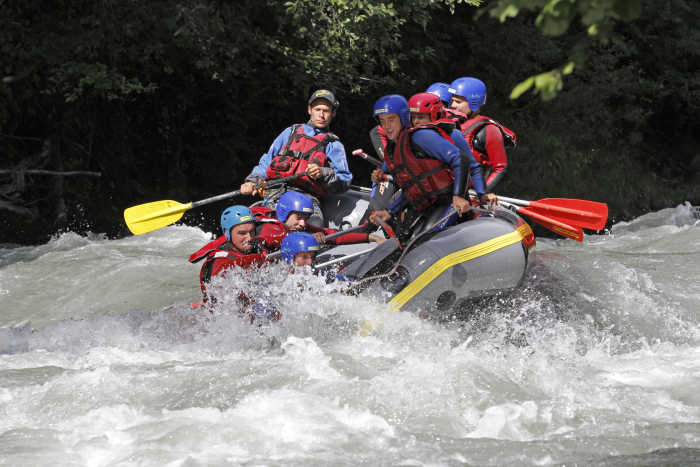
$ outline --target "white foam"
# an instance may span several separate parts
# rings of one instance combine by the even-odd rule
[[[330,366],[330,359],[316,344],[311,337],[301,339],[291,336],[282,344],[282,348],[288,356],[292,358],[297,365],[301,366],[310,378],[328,380],[335,380],[341,378],[340,374]]]
[[[637,221],[632,228],[615,227],[613,235],[590,236],[583,245],[568,241],[539,241],[537,260],[525,292],[481,301],[468,322],[436,323],[411,314],[393,312],[378,298],[344,295],[339,284],[326,285],[322,277],[291,273],[282,265],[254,273],[234,273],[214,283],[221,291],[221,306],[213,312],[188,306],[199,297],[196,265],[187,264],[187,257],[211,238],[196,228],[173,226],[148,235],[114,240],[65,234],[40,247],[1,251],[0,289],[4,290],[0,322],[0,455],[9,466],[75,462],[84,465],[323,465],[368,463],[379,465],[533,465],[596,462],[609,453],[638,455],[671,447],[700,448],[697,426],[700,421],[700,313],[700,274],[695,259],[700,249],[700,230],[685,221],[679,208]],[[280,308],[282,320],[250,324],[238,299],[241,292]]]

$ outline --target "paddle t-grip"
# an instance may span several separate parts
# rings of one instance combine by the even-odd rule
[[[369,162],[378,167],[380,167],[383,165],[381,161],[367,154],[361,149],[357,149],[352,152],[353,156],[354,155],[362,158]]]

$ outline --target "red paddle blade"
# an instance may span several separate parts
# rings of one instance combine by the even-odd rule
[[[593,230],[600,230],[604,228],[608,217],[608,208],[607,204],[593,201],[563,198],[547,198],[530,202],[528,209],[546,216],[551,217],[564,223]]]
[[[545,216],[528,208],[521,207],[517,209],[518,213],[528,216],[536,222],[546,228],[558,234],[568,238],[571,238],[579,242],[583,242],[583,232],[581,226],[572,226],[553,218]]]

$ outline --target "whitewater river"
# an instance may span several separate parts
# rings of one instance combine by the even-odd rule
[[[260,275],[235,276],[220,286],[225,310],[212,314],[190,306],[199,298],[198,265],[187,264],[187,257],[209,240],[209,233],[179,225],[141,236],[114,240],[66,233],[41,246],[0,249],[0,465],[23,466],[356,466],[487,466],[520,465],[668,466],[700,465],[700,223],[689,206],[678,206],[615,225],[609,234],[588,236],[582,244],[569,240],[539,239],[525,288],[519,293],[486,300],[462,314],[465,320],[438,322],[391,310],[378,300],[345,295],[316,276],[287,274],[280,266]],[[240,289],[276,304],[284,315],[280,322],[251,326],[235,309]]]

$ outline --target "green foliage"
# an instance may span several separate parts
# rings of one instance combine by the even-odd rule
[[[534,87],[535,91],[541,94],[543,101],[552,100],[563,87],[562,76],[572,73],[574,69],[574,62],[569,62],[560,69],[556,69],[545,73],[541,73],[535,76],[529,78],[515,86],[511,92],[510,99],[516,99],[525,92]]]
[[[513,18],[522,12],[531,11],[537,14],[535,24],[547,35],[556,36],[564,34],[573,24],[578,23],[586,29],[593,26],[598,30],[610,31],[609,25],[619,21],[631,21],[637,19],[642,11],[642,0],[498,0],[493,5],[490,14],[502,22],[509,18]]]
[[[329,1],[297,0],[284,2],[286,15],[281,18],[280,26],[284,32],[284,40],[278,41],[280,50],[294,68],[294,84],[302,86],[310,81],[328,83],[332,87],[356,93],[388,86],[394,86],[411,79],[407,72],[406,63],[419,63],[435,59],[435,50],[430,43],[423,43],[421,47],[405,47],[411,40],[406,34],[417,30],[423,38],[435,11],[443,9],[453,12],[459,3],[478,5],[481,0],[416,0],[394,3],[363,0],[333,0]]]
[[[206,0],[136,2],[132,0],[38,2],[4,2],[0,25],[0,144],[2,168],[11,167],[40,152],[45,139],[51,142],[52,152],[44,167],[102,171],[101,180],[65,180],[66,205],[90,219],[95,229],[115,235],[124,233],[120,220],[125,206],[167,197],[188,201],[231,190],[245,175],[283,127],[307,119],[305,101],[312,89],[329,86],[339,96],[341,107],[333,128],[349,150],[368,146],[367,131],[373,124],[370,107],[379,95],[396,92],[409,95],[435,82],[472,74],[488,84],[489,99],[484,111],[517,131],[520,142],[502,192],[518,196],[572,196],[611,201],[620,217],[654,207],[654,203],[682,197],[683,186],[698,185],[693,159],[698,152],[700,93],[698,12],[689,0],[672,0],[660,4],[646,0],[503,0],[481,5],[477,0],[409,0],[401,2],[358,0],[241,0],[235,3]],[[23,198],[41,213],[52,213],[52,184],[35,179]],[[367,183],[369,169],[363,161],[350,160],[358,184]],[[20,229],[2,227],[4,232],[15,232],[15,241],[24,241]]]
[[[607,43],[614,36],[613,29],[615,24],[620,21],[633,21],[641,15],[643,0],[497,0],[490,14],[503,22],[525,11],[536,12],[535,25],[547,36],[561,36],[576,25],[586,31],[587,35],[603,43]],[[586,56],[583,54],[579,42],[579,47],[573,47],[570,53],[569,63],[558,67],[553,70],[530,77],[518,84],[511,93],[511,98],[516,99],[529,89],[541,95],[542,99],[551,100],[563,87],[563,76],[570,73],[575,65],[583,67]]]
[[[44,92],[48,94],[59,94],[63,95],[65,102],[70,103],[85,97],[103,98],[109,100],[125,98],[133,94],[150,93],[157,89],[157,85],[153,83],[144,84],[137,78],[129,78],[102,63],[67,62],[58,65],[49,79],[49,86]]]

